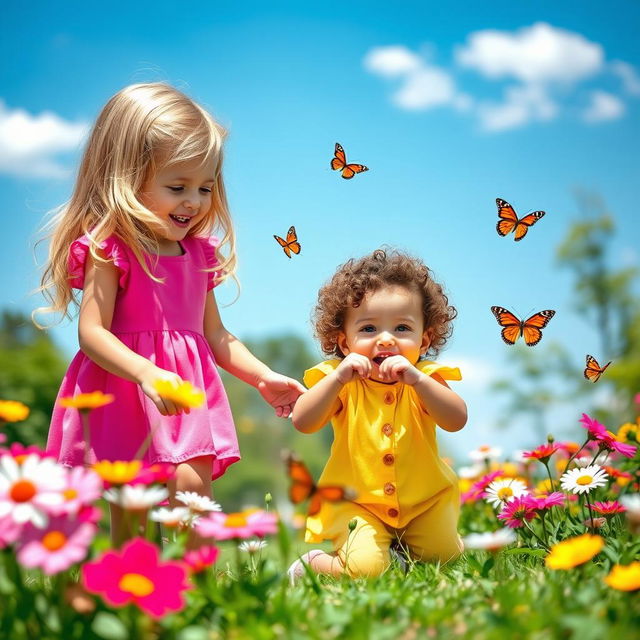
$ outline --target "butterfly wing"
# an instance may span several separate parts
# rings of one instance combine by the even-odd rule
[[[288,453],[285,458],[289,478],[291,483],[289,491],[289,498],[293,504],[299,504],[311,496],[316,490],[315,484],[311,475],[305,464],[292,453]]]
[[[491,310],[502,329],[501,334],[503,341],[512,346],[516,341],[520,334],[522,329],[522,322],[512,313],[506,309],[498,306],[492,306]]]
[[[291,252],[289,247],[285,239],[281,238],[280,236],[274,235],[274,238],[283,249],[283,250],[287,256],[287,257],[291,258]]]
[[[600,377],[611,363],[609,362],[601,368],[597,360],[593,356],[586,354],[586,367],[584,371],[584,377],[594,383],[598,381]]]
[[[533,315],[524,322],[522,331],[525,342],[527,346],[534,346],[540,342],[542,335],[541,329],[547,326],[552,317],[555,315],[555,311],[551,310],[543,310]]]
[[[520,219],[517,223],[515,229],[515,234],[514,241],[520,241],[527,234],[528,228],[532,226],[540,219],[545,215],[545,211],[535,211]]]
[[[368,171],[368,167],[360,164],[347,164],[342,171],[342,177],[345,179],[351,179],[355,175],[363,172]]]
[[[287,241],[287,245],[291,252],[295,254],[299,254],[301,250],[301,246],[298,241],[296,231],[294,226],[291,226],[288,231],[286,241]]]
[[[334,170],[343,170],[346,166],[346,155],[343,148],[339,143],[335,143],[334,157],[331,161],[331,168]]]
[[[512,206],[507,202],[499,198],[496,198],[496,204],[498,208],[498,214],[500,219],[497,224],[496,228],[499,235],[501,236],[505,236],[513,230],[518,222],[517,216]]]
[[[351,490],[347,488],[338,486],[322,486],[316,488],[311,498],[308,513],[309,516],[316,515],[320,509],[323,501],[331,502],[335,503],[347,500],[353,500],[355,497],[355,493]]]

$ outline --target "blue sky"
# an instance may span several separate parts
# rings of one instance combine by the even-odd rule
[[[293,331],[311,338],[309,319],[318,288],[341,262],[387,244],[420,255],[444,283],[459,314],[453,337],[441,360],[462,366],[467,379],[456,387],[469,403],[470,421],[464,433],[444,437],[448,449],[460,454],[472,447],[498,439],[510,446],[535,446],[524,425],[514,424],[508,432],[493,432],[496,402],[486,384],[494,377],[512,375],[490,306],[501,304],[522,316],[547,307],[557,310],[542,342],[562,341],[579,363],[588,352],[603,360],[616,354],[600,354],[595,332],[571,311],[571,276],[557,267],[553,253],[572,222],[582,217],[573,192],[579,187],[602,196],[618,227],[612,266],[638,265],[638,168],[640,92],[640,55],[637,44],[640,4],[631,0],[602,3],[566,2],[352,2],[188,3],[110,3],[108,12],[82,3],[38,2],[7,7],[0,47],[0,174],[7,238],[1,255],[0,307],[29,311],[41,302],[28,294],[39,282],[31,245],[46,212],[69,198],[85,131],[109,97],[128,83],[163,80],[178,86],[207,107],[229,130],[225,176],[238,236],[240,300],[221,311],[227,327],[242,338]],[[520,244],[496,235],[496,196],[510,201],[521,214],[539,208],[548,212]],[[345,147],[349,160],[369,165],[371,171],[346,182],[328,167],[336,140]],[[288,261],[272,238],[295,224],[303,247],[302,254]],[[51,333],[70,356],[76,349],[75,324],[63,324]],[[232,287],[218,292],[222,305],[235,297]],[[584,407],[576,405],[563,414],[573,420]]]

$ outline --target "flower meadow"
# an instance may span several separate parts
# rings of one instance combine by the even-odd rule
[[[461,499],[460,531],[467,550],[457,561],[443,566],[414,562],[397,544],[389,571],[375,579],[321,578],[308,571],[293,587],[285,576],[288,565],[305,550],[299,515],[283,517],[292,511],[266,491],[264,505],[229,514],[214,500],[186,492],[176,494],[178,505],[168,505],[166,485],[176,469],[170,464],[146,464],[141,461],[101,461],[91,467],[64,468],[37,446],[8,442],[0,430],[0,638],[15,640],[41,638],[204,640],[222,638],[368,638],[381,639],[452,638],[637,638],[640,627],[640,420],[618,426],[615,433],[586,413],[576,417],[576,442],[548,440],[533,449],[507,454],[490,445],[469,452],[469,464],[458,469]],[[84,414],[114,399],[97,392],[62,400]],[[11,400],[0,400],[0,425],[26,419],[29,408]],[[125,513],[121,530],[109,533],[106,516],[109,504],[117,505]],[[165,390],[186,404],[200,401],[197,389]],[[192,545],[194,534],[208,539],[205,547]]]

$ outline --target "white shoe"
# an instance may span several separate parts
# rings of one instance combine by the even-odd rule
[[[315,549],[304,554],[292,563],[287,572],[289,579],[290,586],[294,586],[297,580],[305,574],[305,569],[304,564],[309,565],[312,560],[319,555],[326,553],[321,550]]]

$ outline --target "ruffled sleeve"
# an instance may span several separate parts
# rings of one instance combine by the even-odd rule
[[[85,269],[86,260],[90,250],[91,241],[87,235],[83,235],[72,243],[69,250],[68,263],[68,271],[70,283],[73,288],[83,289],[84,285]],[[113,261],[120,273],[119,282],[119,286],[124,289],[127,285],[130,265],[127,253],[120,240],[114,236],[110,236],[98,245],[106,257]]]
[[[431,376],[436,372],[443,380],[452,380],[457,381],[462,380],[462,376],[458,367],[451,367],[439,364],[435,362],[425,360],[417,363],[416,366],[419,370],[427,375]]]
[[[212,269],[220,264],[216,254],[216,250],[220,243],[219,239],[214,236],[209,237],[199,237],[195,238],[200,246],[204,255],[207,269]],[[208,271],[207,274],[208,277],[207,292],[217,286],[216,279],[221,275],[220,271]]]
[[[319,382],[323,378],[335,370],[339,365],[341,361],[337,358],[332,360],[324,361],[305,371],[303,378],[303,381],[307,388],[310,388]]]

